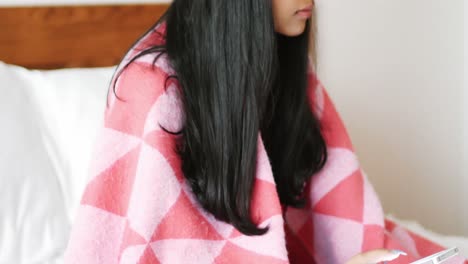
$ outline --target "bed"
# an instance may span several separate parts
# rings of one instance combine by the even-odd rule
[[[116,66],[132,43],[147,30],[167,8],[168,4],[146,4],[142,5],[112,5],[0,8],[0,92],[0,118],[2,125],[0,132],[0,143],[2,147],[0,154],[0,263],[62,263],[69,233],[81,195],[87,180],[87,169],[97,129],[101,123],[108,85]],[[412,230],[446,246],[458,245],[464,255],[468,257],[468,242],[466,238],[448,237],[428,231],[416,222],[391,218]]]
[[[96,129],[100,125],[104,107],[108,84],[116,65],[135,40],[154,24],[167,8],[168,4],[143,4],[139,5],[107,5],[0,8],[0,118],[2,125],[0,136],[3,148],[0,154],[0,263],[61,263],[75,211],[87,180],[87,169]]]

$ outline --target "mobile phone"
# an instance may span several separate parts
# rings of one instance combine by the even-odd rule
[[[459,253],[459,249],[457,247],[453,247],[448,249],[434,254],[424,258],[411,263],[409,264],[435,264],[442,263],[447,260],[455,256]]]

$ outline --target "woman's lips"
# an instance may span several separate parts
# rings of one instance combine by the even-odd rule
[[[311,11],[303,10],[296,12],[296,15],[302,18],[310,18],[312,13]]]
[[[296,15],[302,18],[310,18],[312,13],[312,9],[313,5],[311,4],[307,6],[297,11],[296,11],[295,15]]]

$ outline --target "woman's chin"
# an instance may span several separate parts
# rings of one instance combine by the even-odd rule
[[[301,35],[304,31],[306,26],[306,23],[304,22],[298,22],[298,23],[294,25],[290,25],[287,27],[276,30],[276,32],[289,37],[293,37]]]

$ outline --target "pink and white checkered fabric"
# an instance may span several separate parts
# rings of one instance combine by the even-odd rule
[[[313,72],[309,72],[309,97],[316,105],[315,111],[320,118],[328,147],[329,157],[327,164],[308,184],[308,204],[305,209],[282,208],[277,194],[270,164],[259,132],[256,176],[252,206],[252,218],[261,226],[269,225],[269,232],[262,236],[245,236],[230,225],[219,221],[201,209],[182,175],[179,158],[174,151],[177,135],[171,135],[160,129],[160,125],[175,131],[183,127],[184,117],[177,82],[170,78],[165,87],[166,77],[174,73],[167,63],[167,58],[163,55],[157,62],[155,67],[150,67],[155,54],[143,56],[129,65],[117,81],[116,92],[121,100],[117,100],[113,92],[109,92],[109,106],[105,112],[105,120],[96,144],[89,172],[91,177],[84,193],[65,256],[66,263],[255,263],[342,263],[359,252],[382,247],[404,250],[409,253],[409,257],[402,257],[393,263],[406,263],[438,251],[441,247],[385,220],[378,197],[360,167],[344,125],[324,88]],[[127,62],[136,52],[154,44],[164,41],[157,32],[164,34],[165,28],[163,24],[148,33],[137,43],[122,62]],[[464,263],[461,258],[451,263]]]

